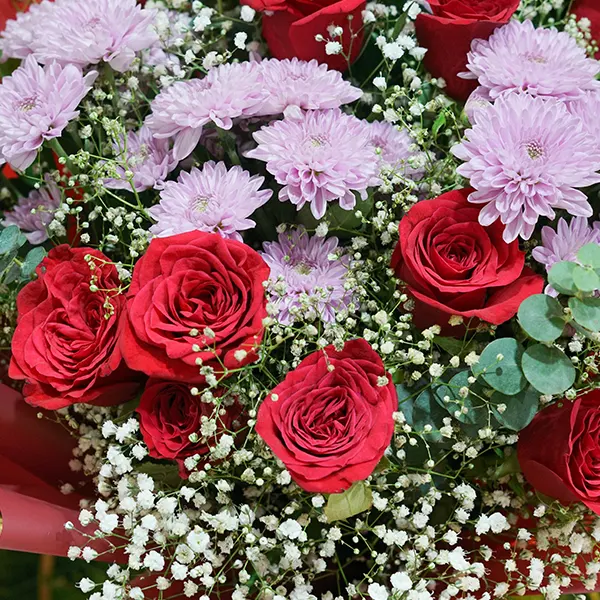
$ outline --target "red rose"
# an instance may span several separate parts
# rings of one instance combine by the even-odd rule
[[[447,85],[445,92],[455,99],[465,101],[477,85],[476,81],[460,79],[458,73],[466,71],[467,55],[471,48],[471,42],[475,39],[487,39],[497,27],[507,23],[519,6],[519,0],[430,0],[432,14],[420,13],[415,24],[419,45],[428,49],[424,61],[425,66],[433,76],[444,78]]]
[[[266,298],[262,282],[268,279],[269,268],[257,252],[241,242],[222,238],[219,234],[194,231],[169,237],[153,239],[144,255],[135,266],[128,296],[127,315],[123,320],[121,347],[128,366],[152,377],[194,383],[205,383],[205,376],[200,373],[202,367],[212,367],[218,376],[254,361],[263,333],[262,321],[266,316]]]
[[[127,401],[140,384],[125,367],[117,343],[118,322],[127,300],[119,292],[121,284],[115,267],[106,256],[96,250],[88,248],[73,249],[65,244],[51,250],[38,268],[38,278],[25,286],[17,298],[18,321],[12,342],[12,358],[8,373],[12,379],[25,379],[24,394],[27,403],[49,409],[56,409],[76,403],[113,404]],[[92,280],[98,291],[92,291],[89,286]],[[89,263],[86,256],[93,257]]]
[[[591,23],[591,32],[594,39],[600,42],[600,3],[596,0],[575,0],[575,1],[570,11],[576,15],[578,19],[585,18],[589,19]],[[600,50],[595,56],[597,59],[600,58]]]
[[[573,401],[565,401],[551,405],[538,413],[530,425],[520,433],[518,447],[518,459],[523,473],[528,482],[539,492],[566,503],[582,502],[595,513],[600,514],[600,390],[595,390]]]
[[[346,58],[340,54],[336,55],[327,55],[325,51],[325,43],[316,41],[315,36],[319,34],[325,38],[329,38],[328,29],[330,25],[341,26],[344,31],[342,38],[335,38],[342,43],[344,54],[349,55],[352,63],[358,56],[362,47],[363,35],[362,11],[366,8],[366,0],[244,0],[243,3],[258,11],[263,12],[262,31],[272,56],[278,59],[295,58],[308,61],[314,59],[327,64],[330,68],[344,71],[348,66]]]
[[[35,2],[39,3],[42,0],[0,0],[0,32],[5,29],[7,21],[16,18],[18,12],[26,12],[31,4]]]
[[[338,352],[331,346],[310,355],[275,388],[260,406],[255,429],[278,458],[283,462],[298,485],[308,492],[337,493],[349,488],[353,482],[363,480],[373,472],[390,443],[394,429],[393,412],[397,410],[398,400],[395,388],[379,356],[363,338],[345,343],[344,349]],[[379,378],[387,378],[387,383],[381,386]]]
[[[140,428],[151,458],[175,460],[179,463],[181,471],[185,472],[183,468],[184,459],[193,455],[206,456],[224,432],[233,430],[238,426],[235,422],[241,414],[240,406],[230,400],[221,402],[219,409],[225,409],[219,412],[218,419],[219,429],[206,439],[201,436],[202,417],[211,418],[215,416],[215,405],[202,401],[200,397],[192,395],[189,386],[182,383],[157,380],[150,380],[146,386],[137,410],[140,422]],[[198,441],[194,443],[189,439],[192,434],[198,435]]]
[[[472,189],[462,189],[444,194],[438,198],[417,203],[400,222],[400,238],[392,259],[392,265],[398,278],[406,284],[406,289],[415,300],[414,323],[424,328],[434,324],[445,326],[452,315],[461,315],[467,325],[470,319],[499,325],[513,317],[524,299],[543,290],[544,280],[524,265],[525,255],[519,250],[518,241],[507,244],[502,238],[504,226],[498,221],[487,227],[480,226],[478,219],[480,208],[466,200]],[[449,333],[456,332],[458,328],[447,328]]]

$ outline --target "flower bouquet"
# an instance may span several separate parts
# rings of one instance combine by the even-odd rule
[[[486,600],[536,594],[555,600],[563,593],[600,590],[600,92],[598,50],[600,16],[593,2],[554,0],[446,0],[383,2],[356,0],[216,0],[45,0],[1,4],[0,159],[1,165],[0,298],[2,382],[0,386],[0,547],[107,563],[106,577],[72,582],[91,600],[344,600]]]

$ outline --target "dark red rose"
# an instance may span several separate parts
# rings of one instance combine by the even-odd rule
[[[591,31],[593,38],[600,43],[600,3],[596,0],[575,0],[575,1],[570,11],[576,15],[578,19],[585,18],[589,19],[591,23]],[[597,59],[600,58],[600,50],[595,56]]]
[[[183,383],[158,380],[150,380],[147,384],[137,410],[140,422],[140,427],[144,441],[148,447],[150,456],[154,458],[174,460],[178,462],[181,472],[185,472],[183,465],[185,458],[195,455],[205,456],[218,442],[222,434],[228,431],[234,431],[239,428],[240,405],[229,398],[220,400],[219,407],[201,400],[200,395],[193,396],[189,386]],[[202,417],[213,418],[218,409],[218,430],[205,439],[201,434]],[[189,441],[192,434],[198,435],[198,442]],[[219,396],[218,390],[214,395]]]
[[[0,0],[0,32],[5,29],[7,21],[16,18],[18,12],[26,12],[31,4],[42,1],[40,0]]]
[[[397,410],[398,400],[395,388],[379,356],[363,338],[346,342],[343,350],[337,351],[331,346],[310,355],[273,390],[261,404],[257,419],[256,430],[278,458],[283,462],[298,485],[308,492],[338,493],[350,487],[353,482],[363,480],[373,472],[390,443],[394,429],[393,412]],[[380,378],[387,378],[387,383],[381,385]]]
[[[552,405],[539,412],[530,425],[520,433],[518,447],[518,458],[523,474],[527,480],[537,491],[565,503],[582,502],[595,513],[600,514],[600,390],[595,390],[571,402],[566,400]]]
[[[343,55],[327,55],[325,51],[325,43],[316,41],[315,36],[319,34],[328,39],[328,26],[333,25],[342,27],[344,31],[341,41],[346,56],[350,55],[350,62],[355,61],[361,50],[363,39],[363,28],[362,13],[366,6],[366,0],[243,0],[243,3],[263,13],[262,30],[272,56],[278,59],[295,58],[308,61],[314,59],[327,64],[330,68],[342,71],[349,65]]]
[[[430,0],[432,14],[422,13],[418,15],[415,25],[419,45],[428,49],[424,61],[425,66],[432,75],[445,78],[447,86],[445,90],[449,96],[464,102],[477,85],[476,81],[462,79],[458,77],[458,73],[466,71],[467,55],[471,48],[471,42],[475,39],[488,39],[496,28],[507,23],[519,6],[519,0]]]
[[[116,404],[128,401],[139,385],[139,378],[125,368],[117,342],[119,321],[127,300],[119,292],[121,284],[115,267],[105,255],[91,248],[72,249],[65,244],[51,250],[38,268],[38,278],[25,286],[17,298],[18,321],[12,342],[12,358],[9,369],[10,378],[26,380],[23,393],[28,403],[48,409],[56,409],[76,403],[102,404]],[[90,290],[92,280],[98,291]]]
[[[472,319],[471,326],[476,326],[479,321],[499,325],[516,315],[521,302],[531,295],[541,292],[544,284],[543,278],[524,266],[525,256],[519,249],[518,240],[508,244],[502,239],[504,227],[499,221],[485,228],[478,221],[480,207],[467,201],[471,188],[448,192],[435,199],[417,202],[400,222],[400,238],[392,259],[392,265],[398,278],[405,284],[407,291],[415,300],[414,323],[423,328],[438,324],[446,329],[448,334],[456,333],[459,328],[447,328],[450,315],[462,316],[466,325]]]
[[[153,239],[143,257],[136,263],[128,296],[127,315],[123,320],[121,347],[125,360],[130,367],[156,378],[204,384],[205,376],[200,373],[201,367],[212,367],[217,375],[226,375],[228,370],[236,369],[255,360],[263,333],[262,321],[266,316],[266,300],[263,282],[268,279],[269,268],[257,252],[241,242],[222,238],[219,234],[194,231],[169,237]]]

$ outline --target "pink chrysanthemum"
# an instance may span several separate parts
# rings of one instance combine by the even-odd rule
[[[155,139],[148,127],[142,126],[138,132],[129,132],[126,141],[122,139],[114,148],[118,163],[117,171],[118,177],[105,180],[106,188],[131,190],[132,186],[138,192],[154,187],[162,183],[177,165],[177,161],[173,159],[168,139]],[[132,182],[127,178],[126,171],[133,173]]]
[[[282,324],[287,325],[298,319],[319,318],[326,322],[333,322],[338,312],[347,308],[352,300],[352,293],[344,288],[349,270],[349,255],[338,249],[338,239],[334,237],[326,239],[316,236],[312,237],[301,227],[290,232],[281,233],[277,242],[265,242],[262,255],[271,270],[269,282],[270,301],[277,310],[276,319]]]
[[[489,95],[488,90],[480,86],[471,93],[465,104],[464,110],[470,122],[473,123],[476,121],[477,115],[480,111],[484,111],[491,106],[491,99]]]
[[[265,178],[258,176],[252,176],[240,167],[235,166],[228,170],[223,162],[217,163],[210,161],[203,165],[202,171],[194,167],[190,172],[182,172],[176,182],[172,181],[165,182],[160,195],[161,199],[159,204],[150,208],[148,212],[158,222],[149,230],[160,238],[195,230],[220,233],[224,237],[241,241],[243,237],[237,232],[253,228],[257,224],[248,217],[258,208],[266,203],[272,195],[272,190],[260,190]]]
[[[260,112],[261,115],[274,115],[282,113],[290,107],[297,107],[304,110],[333,109],[355,101],[362,96],[362,91],[344,80],[340,72],[328,69],[327,64],[319,64],[315,59],[308,62],[295,58],[282,60],[272,59],[263,61],[258,65],[263,74],[266,97],[266,102]]]
[[[581,121],[570,114],[562,102],[513,93],[499,98],[494,105],[479,113],[473,128],[466,132],[466,140],[452,148],[452,153],[466,162],[457,169],[460,174],[469,179],[476,191],[468,196],[471,202],[485,205],[480,212],[479,221],[484,227],[500,219],[506,226],[503,236],[508,243],[519,237],[529,239],[540,216],[555,219],[555,208],[564,209],[574,216],[590,216],[592,211],[585,194],[575,188],[585,187],[600,182],[600,149],[593,138],[585,130]]]
[[[565,261],[575,261],[577,253],[584,245],[591,243],[600,243],[600,222],[596,222],[591,228],[586,217],[574,217],[568,224],[564,218],[558,219],[557,231],[548,226],[542,227],[542,245],[533,249],[532,255],[535,260],[545,266],[548,272],[555,263]],[[546,289],[547,294],[555,296],[558,294],[549,284]]]
[[[425,154],[414,149],[415,143],[406,130],[395,126],[385,121],[376,121],[366,124],[369,138],[379,155],[382,168],[396,172],[414,180],[421,179],[424,173],[423,165],[425,161]]]
[[[356,191],[364,200],[367,196],[367,188],[377,184],[378,158],[363,122],[353,116],[344,114],[338,109],[321,111],[310,111],[303,113],[297,118],[289,118],[269,124],[253,135],[259,147],[247,153],[248,157],[266,161],[268,170],[283,187],[279,194],[280,201],[289,200],[300,209],[306,202],[310,204],[312,213],[318,220],[324,216],[328,202],[338,200],[341,208],[351,210],[356,204]]]
[[[47,227],[53,219],[54,212],[59,208],[61,201],[61,193],[55,182],[47,177],[46,185],[38,190],[34,190],[26,197],[21,197],[13,210],[5,213],[2,222],[2,226],[16,225],[22,230],[29,242],[34,245],[40,244],[48,239]]]
[[[60,137],[64,129],[71,120],[78,116],[77,106],[90,89],[97,75],[95,70],[84,77],[79,69],[72,64],[62,68],[57,62],[41,67],[31,55],[11,76],[4,78],[0,84],[0,160],[0,164],[7,162],[14,168],[24,170],[33,163],[39,149],[46,140]]]
[[[600,71],[600,63],[587,57],[584,49],[578,46],[574,39],[565,32],[559,32],[554,29],[535,28],[531,21],[519,22],[514,20],[496,30],[488,40],[475,40],[469,53],[467,67],[469,71],[460,75],[468,79],[478,79],[480,85],[488,91],[492,100],[509,91],[524,91],[532,95],[546,97],[553,97],[565,100],[577,98],[586,90],[598,89],[599,83],[595,78]]]
[[[235,64],[225,64],[211,70],[206,77],[183,82],[177,82],[159,94],[152,102],[152,113],[146,121],[156,138],[174,138],[173,154],[176,160],[181,160],[189,155],[198,143],[204,126],[211,122],[223,129],[230,129],[233,125],[233,119],[253,116],[259,112],[265,100],[265,92],[257,63],[246,62]]]
[[[143,9],[133,0],[44,0],[41,4],[32,6],[30,12],[18,15],[16,20],[8,22],[0,44],[4,57],[23,58],[32,53],[37,61],[43,63],[58,62],[63,65],[72,64],[84,67],[106,61],[117,71],[127,70],[138,52],[149,47],[159,39],[153,27],[154,11]]]
[[[600,147],[600,92],[588,92],[580,98],[574,101],[566,103],[566,105],[570,113],[580,118],[583,123],[584,127],[595,139]]]

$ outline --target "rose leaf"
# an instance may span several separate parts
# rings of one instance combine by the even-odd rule
[[[363,512],[369,509],[372,505],[373,501],[371,489],[364,481],[360,481],[354,483],[350,488],[343,492],[338,494],[331,494],[323,511],[329,522],[346,519]]]

